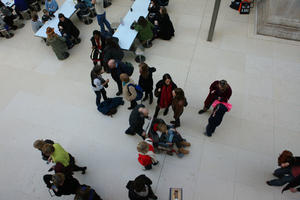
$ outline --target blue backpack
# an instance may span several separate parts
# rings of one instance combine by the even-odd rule
[[[137,95],[135,99],[135,101],[138,101],[142,99],[143,95],[143,88],[142,90],[141,86],[132,84],[128,84],[127,87],[129,93],[131,96],[131,92],[129,90],[129,86],[133,86],[135,88]]]

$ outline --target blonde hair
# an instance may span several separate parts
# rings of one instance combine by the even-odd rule
[[[129,81],[129,77],[126,73],[122,73],[120,76],[120,80],[123,82],[128,82]]]
[[[157,126],[157,128],[160,132],[164,133],[167,132],[168,128],[167,130],[167,125],[163,123],[159,123]]]
[[[53,184],[58,187],[59,186],[63,185],[63,184],[65,180],[65,175],[62,173],[57,173],[53,175],[52,178]]]
[[[42,150],[43,154],[47,155],[51,155],[55,150],[52,144],[47,144],[47,143],[43,145]]]
[[[43,140],[37,140],[33,143],[33,147],[37,149],[42,151],[43,146],[46,144]]]
[[[137,151],[141,153],[146,154],[149,150],[149,146],[147,142],[143,141],[142,141],[138,143],[137,147]]]

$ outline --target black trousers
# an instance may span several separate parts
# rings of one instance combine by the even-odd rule
[[[84,167],[80,167],[75,164],[75,158],[70,154],[69,153],[70,158],[70,162],[68,167],[70,167],[70,171],[74,172],[75,171],[83,171],[84,169]]]
[[[105,89],[104,88],[98,91],[94,91],[96,95],[96,105],[99,106],[101,101],[101,96],[103,96],[104,100],[107,100],[108,99],[106,93]]]
[[[214,132],[217,126],[211,123],[207,123],[209,124],[206,126],[206,132],[207,136],[212,136],[212,135]]]

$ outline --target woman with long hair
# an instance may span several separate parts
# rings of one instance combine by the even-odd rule
[[[156,70],[156,68],[154,67],[150,67],[145,63],[140,63],[139,66],[140,75],[139,78],[139,84],[142,88],[145,93],[145,95],[142,101],[146,101],[150,95],[149,105],[150,104],[152,104],[153,100],[153,74]]]
[[[174,116],[173,116],[175,120],[170,122],[170,123],[174,124],[174,126],[175,128],[180,126],[180,117],[185,109],[183,108],[187,106],[187,101],[185,97],[184,91],[180,88],[175,88],[177,89],[173,90],[172,95],[173,95],[172,108],[174,112]]]

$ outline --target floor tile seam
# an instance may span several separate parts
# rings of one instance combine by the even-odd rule
[[[157,178],[157,183],[154,191],[157,192],[157,191],[161,177],[162,173],[165,163],[166,157],[167,156],[165,153],[163,161],[160,165],[161,165],[161,167],[158,179]]]

